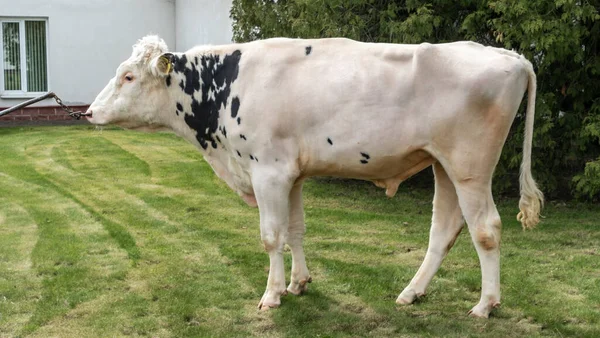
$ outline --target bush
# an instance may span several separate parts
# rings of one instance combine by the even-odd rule
[[[526,56],[534,65],[538,78],[533,167],[534,175],[548,197],[566,199],[575,196],[590,199],[599,199],[600,192],[600,0],[585,1],[565,0],[506,0],[490,1],[452,0],[423,1],[417,0],[394,1],[376,0],[234,0],[231,12],[235,40],[240,42],[278,36],[309,38],[342,36],[362,41],[399,43],[442,42],[465,40],[516,50]],[[512,129],[495,174],[495,192],[513,193],[518,191],[518,169],[521,159],[525,105],[523,104]]]

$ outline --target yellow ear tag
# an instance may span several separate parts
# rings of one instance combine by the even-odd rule
[[[170,73],[172,65],[170,60],[167,57],[163,56],[161,58],[163,62],[165,62],[167,67],[166,70],[167,75],[169,73]]]

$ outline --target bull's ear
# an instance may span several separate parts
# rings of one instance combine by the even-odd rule
[[[169,74],[173,71],[173,64],[172,62],[173,58],[173,54],[169,53],[164,53],[156,58],[152,64],[152,70],[154,74],[161,76],[165,76]]]

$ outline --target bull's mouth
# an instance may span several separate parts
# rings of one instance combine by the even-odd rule
[[[80,117],[81,116],[85,116],[88,121],[92,122],[93,121],[89,121],[93,118],[93,111],[89,109],[84,113],[81,113]]]
[[[89,115],[85,115],[87,121],[92,124],[98,126],[105,126],[109,124],[105,122],[100,122],[93,119],[93,115],[91,114],[87,114]]]
[[[92,110],[88,110],[81,116],[85,116],[86,120],[90,123],[99,126],[104,126],[109,124],[105,121],[100,121],[97,119],[98,117],[97,113],[96,115]]]

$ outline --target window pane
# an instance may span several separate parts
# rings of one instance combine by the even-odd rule
[[[19,24],[18,22],[6,22],[2,24],[3,32],[3,50],[4,86],[5,90],[22,90],[21,85],[20,45]]]
[[[46,28],[45,21],[25,21],[25,34],[26,48],[27,70],[27,84],[29,92],[43,92],[47,91],[47,71],[46,48]]]

